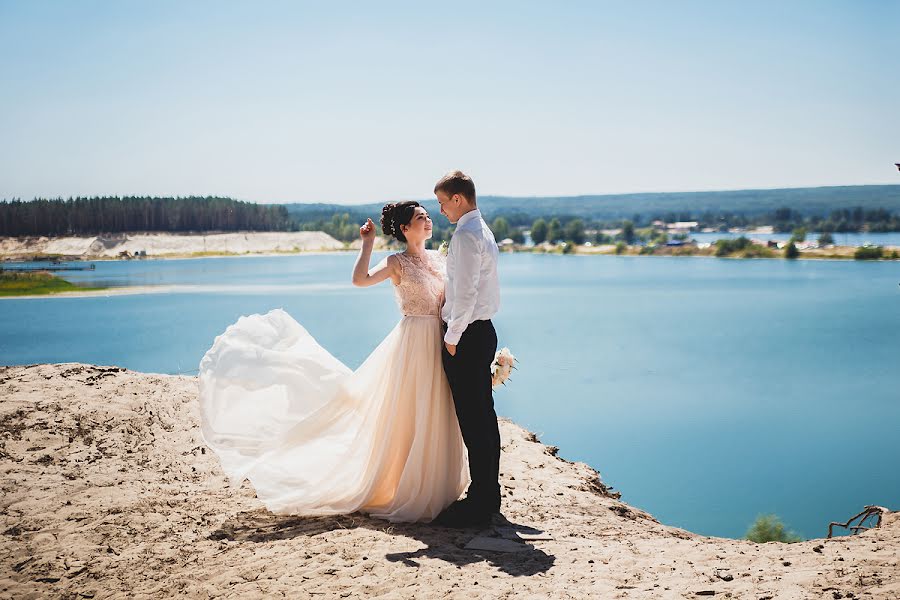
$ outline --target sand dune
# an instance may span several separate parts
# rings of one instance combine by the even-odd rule
[[[332,518],[287,517],[270,515],[255,498],[251,487],[232,488],[199,438],[196,378],[138,373],[122,369],[69,363],[0,368],[0,466],[4,470],[0,519],[0,598],[232,597],[237,598],[700,598],[900,598],[900,517],[887,513],[882,527],[851,538],[763,544],[701,536],[657,523],[651,516],[616,499],[588,466],[563,460],[531,434],[507,420],[501,422],[504,521],[485,531],[458,531],[417,524],[395,525],[356,514]]]
[[[117,257],[123,251],[132,255],[143,250],[148,257],[172,255],[188,255],[196,253],[253,253],[337,250],[344,248],[344,244],[323,232],[239,232],[233,233],[190,234],[152,233],[117,234],[102,236],[72,237],[0,238],[0,255],[8,257],[31,255],[60,255],[84,258]]]

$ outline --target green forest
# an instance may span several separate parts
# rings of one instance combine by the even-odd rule
[[[524,240],[524,231],[533,230],[535,241],[572,241],[579,243],[588,239],[587,230],[646,228],[654,221],[697,221],[699,228],[727,229],[733,227],[773,226],[777,232],[792,232],[801,228],[811,232],[900,231],[900,185],[885,185],[707,192],[689,192],[541,198],[479,197],[478,204],[498,239]],[[61,236],[146,231],[175,232],[234,231],[324,231],[343,242],[357,238],[359,226],[368,217],[377,222],[383,205],[291,204],[260,204],[223,197],[89,197],[0,201],[0,236]],[[441,216],[434,198],[421,201],[434,218],[434,242],[447,239],[453,227]],[[602,234],[594,234],[597,242],[604,241]]]
[[[282,231],[298,228],[283,205],[265,205],[219,197],[82,197],[63,199],[35,199],[31,201],[14,200],[0,203],[0,236],[61,236],[144,231],[165,232],[228,231]]]
[[[778,232],[792,232],[800,228],[818,232],[883,232],[900,231],[900,185],[882,185],[701,192],[687,192],[593,196],[517,198],[494,196],[479,197],[478,205],[499,240],[508,237],[518,242],[523,238],[523,232],[537,228],[536,241],[572,241],[587,240],[584,230],[619,229],[625,227],[646,228],[654,221],[697,221],[699,228],[726,230],[733,227],[771,226]],[[301,229],[322,230],[339,239],[349,241],[357,235],[358,224],[369,217],[376,221],[381,211],[381,204],[341,205],[321,204],[286,204],[287,211]],[[421,202],[434,219],[434,241],[446,240],[452,227],[440,214],[435,199],[426,199]],[[606,241],[602,234],[595,241]]]
[[[578,217],[549,215],[539,216],[533,220],[529,217],[495,216],[488,210],[483,210],[484,215],[498,241],[508,238],[522,244],[526,230],[530,232],[534,243],[564,241],[579,244],[589,241],[596,243],[610,243],[615,239],[602,233],[603,229],[620,229],[623,233],[616,238],[631,243],[650,234],[638,235],[637,229],[648,229],[654,220],[660,220],[670,223],[678,221],[697,221],[697,229],[708,228],[725,231],[732,227],[772,226],[776,232],[791,233],[799,231],[835,233],[854,232],[889,232],[900,231],[900,212],[892,213],[884,209],[864,210],[860,207],[838,209],[825,216],[806,216],[795,210],[785,207],[766,214],[749,217],[743,215],[707,213],[696,215],[685,213],[656,216],[634,215],[631,219],[615,220],[586,220]],[[325,231],[341,241],[351,241],[358,236],[358,227],[369,215],[360,211],[347,211],[304,221],[304,215],[292,215],[301,230]],[[434,221],[432,243],[438,243],[449,238],[453,226],[438,214],[430,212]]]
[[[635,214],[649,221],[668,215],[676,217],[707,214],[740,216],[750,219],[770,214],[780,208],[788,207],[804,216],[827,215],[836,210],[859,207],[863,210],[884,209],[893,212],[900,212],[900,185],[864,185],[781,189],[627,194],[560,197],[512,197],[487,195],[479,196],[478,203],[482,210],[493,217],[502,216],[515,224],[523,224],[538,217],[556,216],[598,221],[634,220]],[[371,203],[352,205],[320,204],[286,204],[289,213],[304,220],[325,219],[336,213],[346,212],[371,216],[380,214],[381,204]],[[427,197],[422,203],[432,214],[437,214],[437,204],[433,197]]]

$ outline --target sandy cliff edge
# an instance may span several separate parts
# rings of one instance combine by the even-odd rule
[[[304,232],[238,232],[216,233],[122,233],[99,236],[33,237],[0,237],[0,256],[15,258],[20,256],[60,255],[85,259],[116,258],[123,252],[133,255],[139,252],[145,252],[148,258],[172,256],[188,256],[194,254],[241,254],[250,253],[327,251],[344,249],[344,244],[322,231]]]
[[[0,466],[4,474],[0,503],[0,598],[215,597],[229,595],[240,598],[599,598],[900,598],[900,519],[897,512],[886,515],[882,527],[850,538],[762,544],[701,536],[657,523],[651,516],[612,497],[589,466],[564,460],[515,423],[501,419],[503,508],[508,523],[483,532],[450,530],[422,524],[393,524],[359,515],[319,518],[273,516],[261,506],[247,482],[239,489],[229,488],[215,458],[199,439],[196,378],[139,373],[118,368],[69,363],[0,368]],[[505,546],[506,552],[471,548]]]

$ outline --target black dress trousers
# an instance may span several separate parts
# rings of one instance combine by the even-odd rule
[[[497,334],[490,320],[480,320],[468,325],[457,346],[454,357],[443,347],[442,360],[452,393],[461,432],[468,452],[471,481],[467,496],[467,503],[477,512],[492,513],[500,511],[499,461],[500,455],[500,436],[493,400],[490,367],[497,349]]]

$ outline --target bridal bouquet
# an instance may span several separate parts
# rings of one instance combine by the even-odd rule
[[[516,358],[506,346],[496,352],[494,360],[491,365],[492,383],[492,387],[496,388],[501,385],[505,385],[506,381],[515,367]]]

